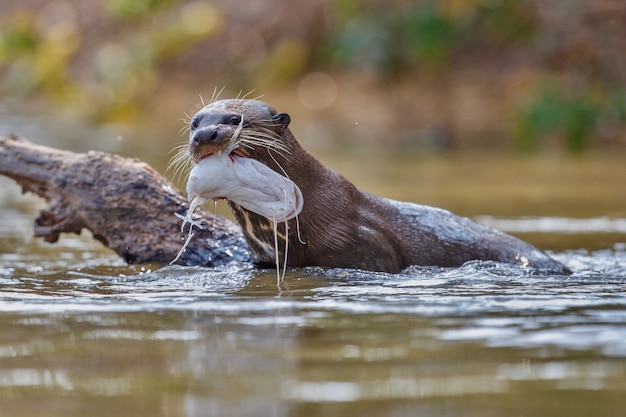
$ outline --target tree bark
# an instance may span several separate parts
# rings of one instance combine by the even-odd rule
[[[176,257],[187,236],[187,228],[181,233],[182,220],[174,215],[186,215],[188,207],[186,196],[178,190],[166,179],[148,165],[140,161],[100,152],[76,153],[33,144],[22,137],[0,137],[0,174],[16,180],[24,192],[30,191],[44,198],[48,203],[35,221],[35,236],[44,238],[47,242],[57,242],[60,233],[80,233],[83,228],[90,230],[95,238],[114,251],[128,263],[168,263]],[[186,265],[219,266],[233,261],[250,262],[248,247],[238,225],[199,207],[194,214],[193,220],[201,225],[202,229],[194,228],[194,234],[185,251],[176,263]]]

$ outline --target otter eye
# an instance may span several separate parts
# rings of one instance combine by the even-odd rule
[[[191,129],[194,130],[198,128],[200,122],[200,118],[196,116],[191,120],[190,125]]]
[[[232,125],[239,125],[241,121],[241,119],[240,117],[236,115],[233,115],[229,117],[227,121],[227,124]]]

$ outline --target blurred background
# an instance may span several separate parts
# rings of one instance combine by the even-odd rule
[[[259,97],[292,116],[292,129],[301,143],[322,161],[343,173],[361,187],[384,196],[442,206],[467,215],[554,215],[580,217],[626,216],[622,161],[626,143],[626,5],[622,0],[579,0],[557,1],[523,0],[309,0],[300,2],[273,0],[195,0],[4,0],[0,5],[0,133],[18,132],[39,143],[82,151],[94,149],[138,157],[164,172],[174,146],[185,140],[184,119],[213,97]]]
[[[193,112],[201,98],[208,102],[216,88],[223,97],[260,95],[281,109],[295,113],[304,138],[315,146],[358,141],[358,146],[383,145],[403,149],[426,148],[430,150],[471,147],[535,150],[550,146],[579,152],[590,146],[626,145],[626,5],[620,0],[551,1],[527,0],[440,0],[405,1],[309,0],[305,2],[227,0],[203,1],[166,0],[4,0],[0,6],[0,72],[5,105],[23,104],[35,114],[70,113],[91,122],[158,125],[165,129],[180,127],[184,112]]]

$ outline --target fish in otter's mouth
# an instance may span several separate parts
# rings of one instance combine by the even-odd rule
[[[211,199],[215,200],[225,198],[255,213],[274,221],[287,221],[298,215],[302,209],[304,201],[300,188],[288,178],[276,172],[257,160],[234,153],[223,153],[215,152],[202,158],[193,168],[190,173],[186,189],[189,201],[195,206],[202,204]],[[197,198],[197,204],[193,203]]]

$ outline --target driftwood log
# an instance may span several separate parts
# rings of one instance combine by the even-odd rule
[[[140,161],[100,152],[76,153],[33,144],[23,137],[0,137],[0,174],[16,180],[24,192],[31,191],[48,202],[35,221],[35,236],[44,238],[47,242],[56,242],[61,233],[80,233],[83,228],[90,230],[95,238],[114,251],[128,263],[167,263],[173,260],[183,245],[188,232],[181,233],[181,221],[174,213],[185,216],[188,206],[186,196],[178,190],[166,179],[148,165]],[[248,247],[237,224],[200,208],[195,211],[193,220],[201,225],[202,229],[193,228],[195,235],[176,264],[216,266],[235,261],[249,262]]]

